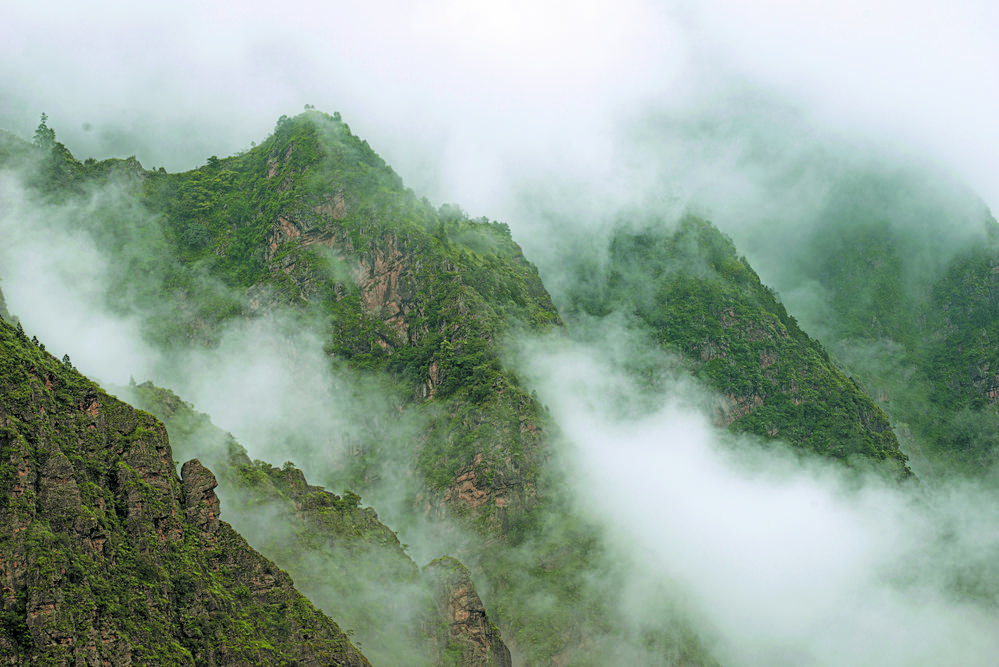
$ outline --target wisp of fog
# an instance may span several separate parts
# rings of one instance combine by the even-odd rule
[[[643,354],[640,343],[622,329],[610,329],[604,339],[575,344],[535,342],[525,347],[524,366],[571,444],[575,489],[581,503],[607,526],[619,548],[639,563],[631,576],[647,578],[634,584],[640,591],[652,576],[675,582],[690,605],[695,626],[725,665],[990,665],[999,650],[996,568],[985,565],[999,546],[999,503],[989,489],[970,484],[940,488],[900,487],[873,476],[859,479],[836,465],[796,457],[778,445],[741,441],[713,426],[698,405],[700,389],[688,378],[658,384],[654,390],[621,370],[627,366],[621,355]]]

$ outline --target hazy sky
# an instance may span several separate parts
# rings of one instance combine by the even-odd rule
[[[417,191],[437,201],[455,201],[476,214],[503,216],[511,178],[563,177],[601,184],[644,169],[622,139],[630,124],[650,112],[684,115],[733,103],[729,91],[745,88],[798,109],[805,122],[829,137],[869,137],[919,161],[928,156],[957,171],[999,210],[999,41],[999,6],[989,0],[911,1],[672,0],[521,1],[429,0],[410,2],[197,2],[178,0],[163,6],[107,1],[11,3],[0,26],[0,125],[29,138],[43,110],[59,136],[79,157],[136,154],[146,167],[190,168],[212,154],[227,155],[266,138],[279,114],[296,114],[308,103],[330,112],[337,110]]]

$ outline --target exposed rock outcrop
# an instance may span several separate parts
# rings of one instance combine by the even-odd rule
[[[244,513],[237,509],[229,514],[230,520],[246,534],[255,547],[274,558],[294,576],[298,587],[320,606],[349,624],[375,664],[448,664],[460,645],[468,654],[469,665],[505,665],[509,662],[480,660],[482,655],[507,656],[495,626],[489,621],[467,570],[454,558],[444,558],[425,568],[423,577],[394,532],[380,522],[373,508],[361,506],[360,497],[346,490],[341,496],[309,483],[303,472],[290,463],[278,468],[261,461],[251,461],[237,442],[172,393],[146,382],[129,389],[131,400],[163,419],[179,452],[194,449],[217,470],[228,497],[251,509]],[[187,515],[196,525],[207,525],[217,514],[216,477],[196,459],[185,463],[182,470]],[[271,517],[269,529],[253,530],[262,509]],[[450,631],[457,638],[448,654]],[[476,456],[475,465],[482,466],[484,457]],[[502,496],[495,497],[498,506],[504,502]],[[475,481],[474,470],[468,480]]]
[[[189,521],[203,530],[209,532],[216,531],[219,525],[220,502],[214,491],[218,483],[213,473],[202,465],[196,458],[184,463],[181,472],[183,483],[185,512]]]
[[[433,561],[424,568],[423,573],[433,584],[435,591],[434,600],[437,612],[436,643],[439,664],[451,664],[463,667],[512,667],[511,653],[503,642],[498,629],[487,617],[485,607],[474,586],[467,568],[454,558],[444,557]]]

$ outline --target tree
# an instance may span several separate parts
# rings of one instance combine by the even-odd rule
[[[55,146],[55,131],[47,126],[47,114],[43,112],[41,115],[40,122],[35,132],[33,139],[34,145],[44,150],[49,151]]]

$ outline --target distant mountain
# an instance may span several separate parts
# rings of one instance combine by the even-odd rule
[[[941,176],[900,169],[893,171],[861,170],[848,179],[841,178],[812,218],[799,221],[800,232],[792,237],[767,237],[767,229],[760,229],[758,246],[778,248],[787,259],[774,274],[777,284],[804,321],[889,413],[924,476],[944,475],[955,470],[977,476],[990,466],[999,450],[999,381],[995,378],[999,360],[995,347],[999,253],[999,226],[980,199]]]

